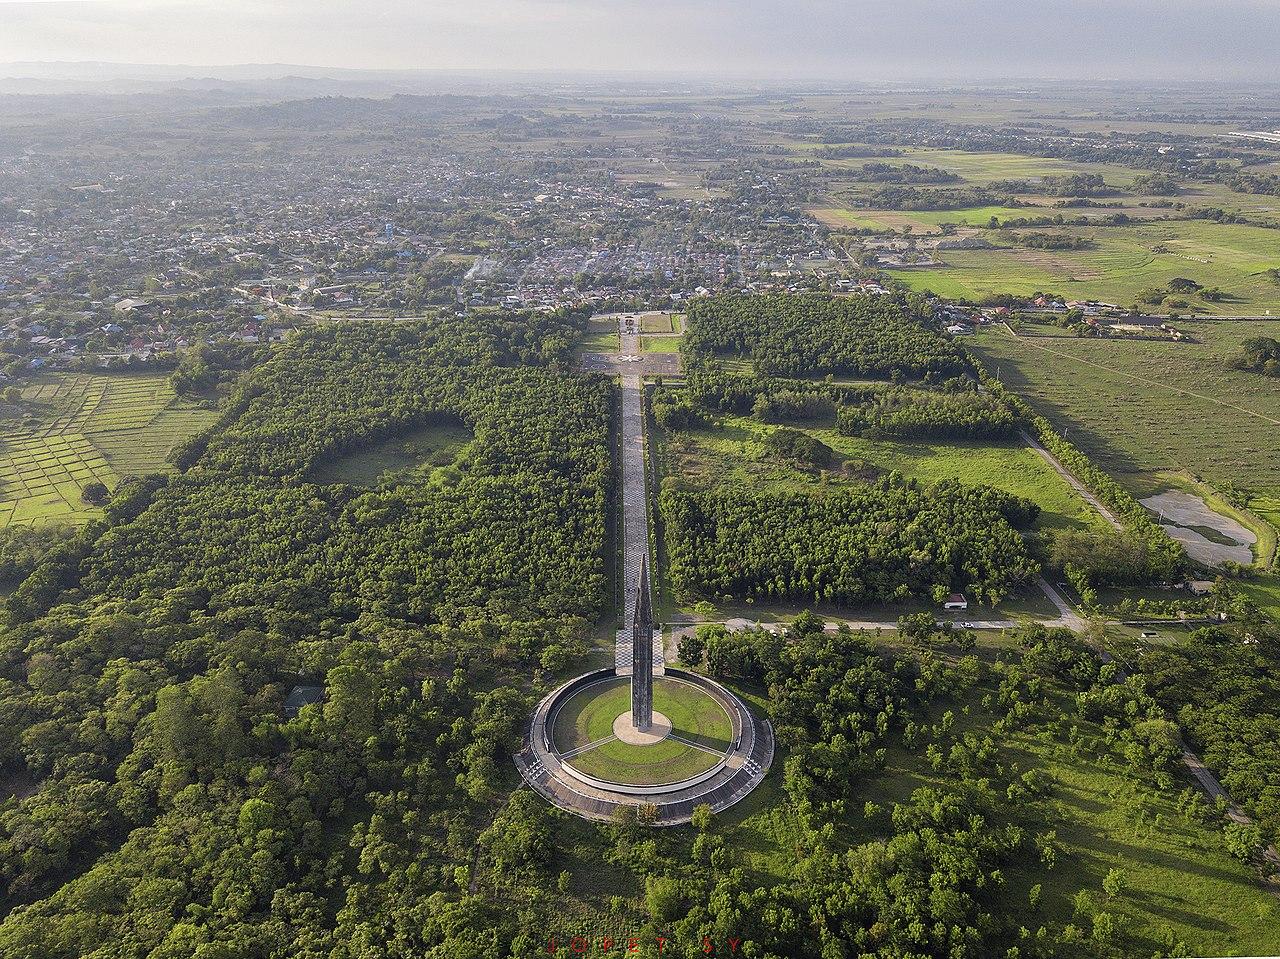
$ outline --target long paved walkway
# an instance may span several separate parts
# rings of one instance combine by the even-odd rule
[[[630,675],[632,670],[632,646],[630,626],[636,608],[638,583],[642,562],[648,556],[650,539],[646,489],[643,382],[640,373],[625,373],[621,378],[621,433],[622,439],[620,471],[622,486],[623,514],[623,584],[624,595],[622,628],[618,630],[615,657],[616,670],[619,675]],[[625,322],[619,318],[620,355],[638,355],[640,351],[640,336],[628,332]],[[661,640],[654,643],[654,673],[661,676],[665,670]]]

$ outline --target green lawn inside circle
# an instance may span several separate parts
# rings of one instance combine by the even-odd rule
[[[598,744],[564,760],[581,772],[607,781],[633,785],[658,785],[690,778],[717,766],[732,744],[732,722],[724,707],[713,696],[691,683],[668,677],[654,677],[654,709],[672,721],[672,736],[652,745],[630,745],[611,737],[615,719],[630,708],[630,680],[622,676],[593,684],[576,693],[558,709],[551,735],[557,750],[563,754],[593,743]]]

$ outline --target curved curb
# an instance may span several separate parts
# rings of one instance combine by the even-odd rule
[[[550,731],[559,708],[568,698],[591,685],[617,676],[613,669],[601,669],[573,678],[548,694],[535,708],[527,727],[523,747],[514,759],[525,781],[555,806],[593,821],[611,821],[621,807],[651,806],[656,812],[651,825],[670,826],[689,822],[696,807],[705,803],[718,813],[740,800],[762,782],[773,760],[774,732],[767,720],[757,719],[741,699],[713,679],[670,667],[667,676],[696,686],[716,699],[729,715],[735,743],[716,767],[685,780],[648,787],[614,783],[584,774],[564,762],[562,753],[555,747]]]

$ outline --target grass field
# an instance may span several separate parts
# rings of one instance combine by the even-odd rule
[[[1068,160],[994,152],[973,152],[945,149],[904,148],[901,156],[871,160],[860,158],[824,160],[824,165],[834,168],[859,168],[868,162],[883,162],[895,165],[912,164],[939,168],[962,177],[968,183],[984,185],[996,180],[1031,179],[1052,175],[1063,175],[1075,173],[1101,173],[1109,186],[1122,187],[1130,184],[1136,172],[1122,166],[1073,162]],[[792,141],[788,144],[799,152],[809,153],[819,148],[821,144]]]
[[[1025,156],[1020,154],[974,152],[940,149],[906,149],[902,157],[889,162],[936,167],[958,175],[968,182],[981,186],[997,180],[1030,179],[1079,173],[1101,174],[1108,185],[1119,188],[1129,186],[1137,172],[1119,165],[1081,163],[1054,158]]]
[[[939,704],[926,719],[935,724],[948,709],[956,721],[952,734],[992,735],[999,749],[998,761],[1018,773],[1037,767],[1052,775],[1056,785],[1050,797],[1013,814],[1029,832],[1056,831],[1057,861],[1051,870],[1029,855],[1004,872],[1006,882],[999,892],[1002,912],[1033,931],[1043,923],[1059,928],[1071,921],[1089,928],[1089,918],[1075,918],[1072,897],[1087,889],[1098,908],[1121,916],[1118,955],[1166,954],[1169,933],[1186,945],[1190,955],[1273,955],[1280,940],[1280,904],[1258,883],[1252,871],[1224,852],[1218,825],[1182,814],[1175,797],[1185,782],[1178,781],[1173,793],[1161,791],[1097,747],[1103,728],[1077,716],[1068,694],[1061,695],[1062,712],[1071,719],[1060,731],[1031,722],[996,734],[991,728],[997,717],[980,702],[994,688],[984,682],[956,701]],[[764,883],[788,878],[801,832],[781,793],[778,764],[758,790],[724,816],[726,839],[743,852],[746,866]],[[851,844],[876,841],[887,833],[893,803],[906,801],[917,787],[954,787],[951,776],[935,772],[924,758],[922,745],[907,749],[899,739],[890,746],[884,769],[860,779],[840,839]],[[1112,899],[1102,889],[1103,880],[1112,867],[1122,871],[1128,887]],[[984,635],[977,653],[988,662],[997,650]],[[1062,731],[1074,725],[1086,745],[1074,748]],[[1043,886],[1038,908],[1030,906],[1029,890],[1035,883]],[[868,817],[863,812],[864,801],[879,807]]]
[[[678,336],[645,336],[641,338],[641,351],[650,352],[678,352],[682,337]]]
[[[1048,290],[1075,299],[1095,299],[1127,306],[1133,303],[1141,290],[1162,287],[1175,277],[1187,277],[1207,287],[1219,287],[1228,297],[1220,302],[1206,302],[1192,296],[1189,301],[1197,311],[1212,314],[1261,315],[1270,310],[1280,317],[1280,285],[1265,275],[1266,270],[1280,267],[1280,235],[1275,230],[1202,221],[1171,221],[1121,227],[1067,228],[1063,231],[1093,240],[1094,248],[1082,250],[1041,250],[1018,247],[983,250],[949,250],[940,255],[946,266],[932,269],[889,271],[913,290],[929,290],[948,298],[977,299],[996,293],[1027,294]]]
[[[906,477],[928,484],[951,478],[971,485],[986,484],[1027,498],[1041,506],[1042,513],[1036,524],[1044,528],[1089,528],[1106,533],[1110,528],[1061,476],[1026,446],[1016,442],[986,443],[897,442],[843,436],[830,427],[807,427],[803,429],[836,450],[842,468],[820,473],[805,472],[769,456],[763,442],[773,428],[748,417],[727,416],[719,427],[662,437],[670,472],[707,484],[722,482],[795,488],[865,482],[864,464],[877,474],[895,470]]]
[[[600,744],[571,757],[570,764],[587,774],[614,782],[645,785],[679,781],[714,767],[731,744],[732,728],[729,716],[715,700],[693,685],[665,677],[655,677],[653,693],[654,709],[672,722],[672,736],[654,745],[630,745],[612,738],[613,721],[630,708],[630,684],[624,677],[587,687],[561,706],[551,733],[557,749],[564,752],[593,743]]]
[[[1232,483],[1264,493],[1280,493],[1280,380],[1228,369],[1225,364],[1247,337],[1280,334],[1280,323],[1206,320],[1179,324],[1200,342],[1094,340],[1067,337],[1048,340],[1015,338],[1002,328],[987,328],[966,342],[1006,384],[1044,414],[1102,466],[1115,474],[1184,469],[1214,484]]]
[[[640,332],[648,334],[667,334],[680,332],[680,321],[677,314],[661,312],[647,313],[642,315],[640,325]]]
[[[589,330],[585,336],[578,342],[578,349],[585,352],[617,352],[620,344],[620,338],[616,328],[612,331],[602,330]]]
[[[50,374],[23,388],[22,418],[4,421],[0,446],[0,524],[81,523],[100,513],[83,501],[82,488],[95,480],[113,488],[122,478],[166,469],[168,452],[193,433],[211,424],[217,413],[177,398],[165,374]]]
[[[330,484],[340,483],[369,488],[375,487],[392,478],[409,481],[427,479],[434,468],[453,463],[473,437],[470,431],[460,424],[437,424],[393,436],[331,462],[320,464],[309,478],[314,482]]]

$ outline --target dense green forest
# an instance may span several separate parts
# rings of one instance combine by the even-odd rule
[[[865,487],[829,491],[820,495],[723,488],[688,492],[670,484],[660,494],[659,507],[665,531],[669,574],[677,590],[700,595],[784,599],[852,605],[871,602],[893,602],[921,596],[940,600],[953,590],[964,590],[974,599],[993,603],[1038,571],[1015,527],[1027,525],[1039,511],[1036,505],[990,488],[941,483],[926,490],[891,476]]]
[[[838,427],[843,434],[872,438],[887,436],[909,438],[983,439],[1003,438],[1012,434],[1016,422],[1012,411],[1002,399],[989,393],[961,390],[946,392],[896,388],[880,392],[866,404],[841,406],[837,418]]]
[[[972,632],[911,628],[893,644],[801,614],[784,633],[707,626],[680,643],[680,659],[731,684],[773,721],[779,749],[769,779],[746,801],[724,814],[695,813],[693,827],[654,831],[630,816],[599,826],[570,818],[522,786],[510,760],[532,702],[569,671],[581,669],[608,603],[611,385],[568,367],[580,315],[479,315],[411,323],[348,324],[305,332],[238,378],[218,424],[177,453],[181,473],[121,484],[99,521],[44,541],[16,532],[0,544],[13,583],[0,634],[0,952],[16,959],[479,959],[574,954],[575,941],[653,956],[742,955],[754,959],[1064,957],[1189,954],[1182,912],[1125,892],[1125,870],[1103,869],[1057,832],[1076,768],[1125,785],[1116,804],[1174,837],[1220,889],[1266,898],[1222,848],[1218,814],[1179,786],[1174,714],[1274,835],[1272,637],[1253,647],[1208,630],[1181,656],[1141,663],[1149,679],[1125,678],[1070,632],[1028,626],[976,650]],[[919,486],[888,476],[859,489],[783,497],[745,490],[694,495],[672,485],[660,494],[675,576],[691,587],[803,598],[847,593],[888,598],[960,587],[988,600],[1036,571],[1017,529],[1033,517],[1031,504],[984,487]],[[392,478],[369,487],[318,481],[391,439],[435,426],[471,438],[407,482]],[[768,388],[761,415],[785,420],[832,415],[837,405],[872,402],[884,385]],[[790,430],[773,454],[807,462],[823,453]],[[666,390],[669,415],[712,416],[707,407]],[[289,711],[290,691],[318,685],[322,701]],[[1276,924],[1258,908],[1256,939]],[[906,756],[919,772],[893,769]]]
[[[604,526],[610,482],[610,386],[603,378],[565,372],[579,317],[480,316],[412,324],[350,325],[309,332],[280,350],[242,381],[221,427],[180,454],[193,465],[180,476],[125,487],[102,520],[54,550],[10,598],[0,644],[0,755],[7,798],[0,805],[0,890],[8,917],[0,927],[0,952],[7,956],[365,955],[363,939],[392,955],[448,937],[462,915],[470,949],[494,933],[484,907],[461,896],[454,870],[467,870],[496,792],[511,787],[510,752],[526,713],[531,675],[582,656],[587,628],[605,600]],[[460,463],[435,471],[429,483],[368,490],[307,482],[310,468],[389,434],[443,418],[462,423],[475,435]],[[321,684],[325,700],[290,719],[282,704],[294,685]],[[413,930],[392,930],[414,914]]]
[[[962,350],[912,318],[899,303],[889,298],[860,297],[843,299],[820,295],[789,296],[779,294],[764,296],[725,296],[691,301],[688,309],[687,330],[681,350],[693,366],[703,356],[731,353],[749,357],[759,372],[782,376],[819,374],[892,376],[959,375],[970,368]]]

